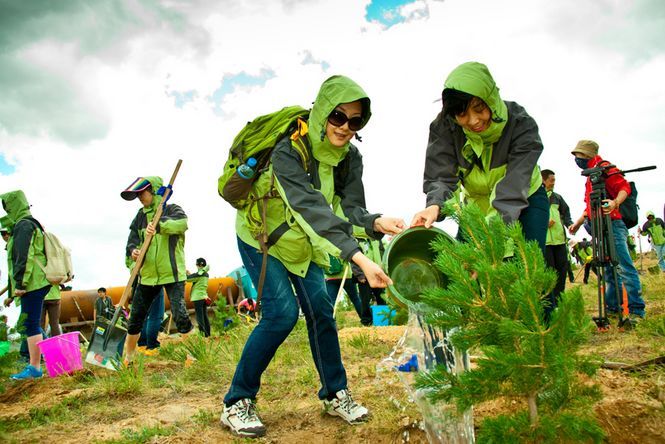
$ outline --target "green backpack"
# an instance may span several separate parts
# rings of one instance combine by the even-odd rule
[[[307,127],[306,120],[310,111],[298,106],[290,106],[269,114],[258,117],[247,123],[234,139],[222,173],[218,180],[218,194],[235,208],[242,209],[249,204],[265,197],[254,195],[252,186],[260,174],[268,168],[272,152],[277,142],[287,135],[292,134],[291,138],[302,159],[304,168],[308,170],[309,160],[309,151],[307,147],[306,137]],[[244,178],[237,173],[238,166],[246,163],[249,158],[256,159],[255,174],[250,178]]]

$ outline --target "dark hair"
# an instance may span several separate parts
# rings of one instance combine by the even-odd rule
[[[207,264],[206,260],[203,258],[198,258],[196,261],[196,265],[199,265],[206,266]]]
[[[98,288],[97,292],[101,292],[106,293],[106,289],[107,288],[101,287],[99,288]]]
[[[457,115],[464,113],[468,108],[471,102],[475,96],[467,93],[450,88],[445,88],[442,93],[443,112],[444,116],[448,116],[453,118]]]
[[[554,175],[556,174],[551,170],[549,169],[545,169],[541,171],[541,176],[543,181],[549,178],[549,176]]]

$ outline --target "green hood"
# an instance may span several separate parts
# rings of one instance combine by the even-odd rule
[[[7,213],[7,215],[1,219],[2,225],[6,229],[11,231],[16,223],[23,218],[30,217],[31,213],[29,208],[30,206],[22,190],[16,190],[0,195],[3,207]]]
[[[156,194],[163,185],[163,179],[158,176],[142,176],[150,182],[152,188],[152,192],[154,196],[153,201],[148,208],[144,208],[144,212],[148,213],[153,212],[162,201],[162,196]]]
[[[362,100],[362,106],[363,127],[367,123],[371,115],[370,100],[362,88],[352,80],[344,76],[336,75],[327,79],[322,85],[313,106],[308,120],[309,132],[309,138],[311,143],[313,156],[319,161],[328,165],[335,166],[344,158],[349,148],[348,142],[344,147],[335,147],[329,141],[325,133],[328,115],[340,104],[353,102],[358,100]]]
[[[482,99],[488,106],[492,113],[490,126],[484,131],[480,133],[464,130],[468,143],[479,158],[485,146],[491,145],[499,140],[508,118],[507,106],[501,98],[497,87],[487,67],[483,64],[476,62],[467,62],[454,69],[449,75],[444,84],[444,89],[453,89],[467,93]]]
[[[207,265],[203,267],[202,268],[197,270],[197,272],[208,273],[211,266]]]

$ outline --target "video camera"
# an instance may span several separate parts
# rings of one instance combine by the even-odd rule
[[[589,177],[593,184],[605,181],[603,175],[607,176],[606,172],[610,169],[616,166],[608,162],[604,162],[594,167],[585,169],[581,172],[582,176]]]

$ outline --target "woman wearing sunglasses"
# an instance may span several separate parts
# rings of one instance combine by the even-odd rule
[[[538,241],[544,253],[549,217],[549,202],[537,163],[543,148],[536,123],[518,103],[502,101],[499,90],[486,66],[476,62],[467,62],[455,68],[446,79],[442,94],[443,110],[430,125],[429,143],[427,147],[423,189],[426,194],[426,208],[415,215],[411,224],[429,227],[436,221],[442,219],[440,212],[444,203],[453,197],[461,186],[462,202],[475,202],[487,216],[498,215],[507,223],[520,221],[526,238]]]
[[[333,303],[327,294],[323,269],[329,268],[329,255],[357,263],[373,287],[383,287],[392,282],[379,266],[364,255],[353,236],[353,226],[362,227],[371,238],[379,239],[385,234],[397,234],[406,226],[402,220],[368,213],[366,209],[362,176],[362,159],[358,149],[349,142],[367,123],[371,115],[369,98],[359,85],[344,76],[333,76],[323,83],[306,122],[301,122],[293,134],[282,139],[273,150],[269,169],[259,176],[254,186],[256,190],[268,190],[274,186],[276,198],[268,199],[265,219],[271,243],[261,298],[262,317],[246,342],[229,390],[225,397],[221,423],[239,436],[252,437],[265,435],[265,428],[255,410],[255,400],[259,389],[261,376],[280,346],[295,326],[301,309],[305,316],[311,352],[319,375],[321,386],[318,395],[328,413],[355,425],[368,419],[368,410],[354,401],[348,389],[333,312]],[[262,255],[243,214],[239,210],[236,226],[240,256],[253,282],[257,285],[261,269]],[[309,166],[303,166],[303,158],[296,147],[297,142],[304,142],[309,152]],[[334,215],[333,206],[342,210],[345,218]]]

